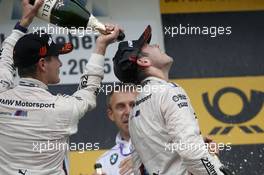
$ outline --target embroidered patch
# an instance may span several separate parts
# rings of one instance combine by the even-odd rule
[[[110,161],[111,165],[113,165],[117,162],[118,158],[118,154],[116,153],[112,154],[110,157]]]

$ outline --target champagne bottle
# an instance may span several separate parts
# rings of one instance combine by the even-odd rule
[[[95,17],[84,7],[76,0],[45,0],[43,4],[40,8],[37,15],[39,18],[50,23],[63,27],[69,27],[67,28],[76,27],[74,28],[83,27],[91,27],[96,30],[103,34],[109,34],[110,32],[106,30],[105,25],[103,24]],[[120,41],[124,39],[125,35],[121,30],[117,39]],[[34,3],[38,0],[30,0],[30,4],[34,5]]]
[[[100,163],[96,163],[94,166],[94,168],[96,172],[96,174],[101,175],[103,174],[102,169],[102,165]]]

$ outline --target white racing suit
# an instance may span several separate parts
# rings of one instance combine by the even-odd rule
[[[223,174],[219,169],[222,165],[219,160],[210,154],[205,146],[194,111],[191,105],[190,100],[185,91],[179,86],[154,77],[150,77],[143,81],[142,92],[138,95],[135,106],[130,114],[129,125],[129,130],[131,137],[132,143],[136,150],[133,155],[133,159],[135,168],[135,174],[138,175],[142,173],[138,170],[143,162],[143,164],[150,175],[158,174],[163,175],[187,175],[189,172],[195,175],[221,175]]]
[[[0,174],[3,175],[63,175],[67,174],[64,169],[63,161],[70,145],[68,146],[69,136],[77,132],[77,126],[80,119],[88,111],[92,110],[96,105],[96,95],[103,76],[104,56],[93,53],[86,67],[85,72],[81,79],[80,89],[71,96],[53,95],[47,91],[47,86],[38,80],[29,78],[21,78],[18,86],[13,87],[13,75],[14,71],[13,66],[13,48],[18,39],[25,34],[17,30],[13,30],[12,34],[4,41],[2,53],[0,61]]]

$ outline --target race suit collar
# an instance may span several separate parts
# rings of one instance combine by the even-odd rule
[[[149,77],[148,77],[144,79],[141,83],[142,87],[143,86],[147,84],[152,81],[157,82],[161,82],[166,83],[168,82],[164,80],[156,77],[151,77],[153,76]]]
[[[123,156],[127,156],[131,154],[133,152],[131,146],[131,139],[128,140],[130,141],[127,141],[123,139],[122,138],[120,132],[119,132],[116,137],[116,144],[119,145],[120,152]]]
[[[34,87],[38,87],[43,89],[48,90],[48,86],[42,82],[36,79],[30,78],[21,78],[19,81],[19,85],[21,86]]]
[[[116,141],[115,139],[117,145],[118,144],[129,144],[130,140],[128,141],[124,140],[121,135],[120,132],[119,132],[116,137]]]

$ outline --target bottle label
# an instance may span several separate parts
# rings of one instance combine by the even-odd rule
[[[93,29],[98,30],[101,32],[107,31],[106,30],[105,25],[98,21],[98,19],[91,14],[87,25],[88,27],[92,27]]]
[[[103,174],[102,169],[103,168],[96,168],[96,174],[101,175]]]
[[[44,20],[48,22],[50,22],[50,20],[51,12],[55,5],[57,1],[58,0],[45,0],[44,4],[42,5],[38,11],[37,17],[39,17],[39,18]]]

